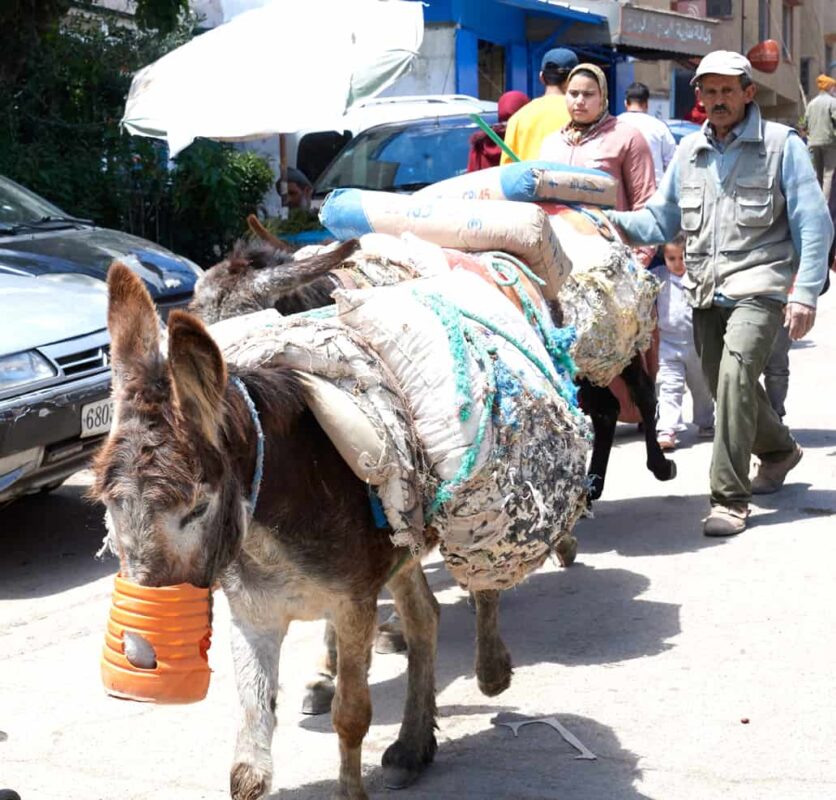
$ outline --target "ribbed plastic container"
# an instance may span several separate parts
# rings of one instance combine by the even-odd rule
[[[139,701],[174,704],[195,702],[204,698],[208,690],[211,671],[209,667],[207,654],[211,641],[209,610],[209,590],[186,584],[164,587],[149,587],[137,585],[117,575],[114,588],[101,662],[101,674],[105,689],[111,696]],[[129,661],[125,651],[125,633],[141,637],[142,650],[147,654],[153,649],[154,666],[149,667],[137,666]]]

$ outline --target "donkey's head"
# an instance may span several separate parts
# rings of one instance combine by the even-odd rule
[[[111,434],[96,459],[93,494],[106,504],[109,546],[119,557],[123,575],[140,584],[158,586],[185,582],[207,587],[236,554],[246,521],[243,497],[249,492],[243,485],[254,462],[254,445],[246,442],[246,409],[226,401],[227,372],[221,353],[200,322],[185,312],[174,311],[169,318],[168,360],[161,354],[159,321],[152,300],[140,280],[124,265],[115,263],[108,273],[109,305],[115,417]]]
[[[331,303],[330,295],[337,286],[326,274],[337,268],[358,248],[358,240],[350,240],[331,249],[295,262],[286,251],[275,248],[269,243],[239,241],[226,259],[207,270],[197,281],[190,310],[209,324],[234,316],[268,308],[276,308],[282,313],[290,314]]]

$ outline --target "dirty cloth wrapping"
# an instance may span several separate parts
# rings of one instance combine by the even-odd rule
[[[569,536],[586,506],[586,461],[590,439],[587,421],[572,402],[564,399],[560,375],[527,320],[506,297],[473,273],[454,269],[448,276],[375,290],[334,293],[341,319],[360,333],[388,363],[409,404],[430,468],[441,483],[425,500],[425,519],[438,533],[447,568],[462,587],[472,590],[511,588],[540,566],[563,538]],[[465,398],[456,376],[466,379]],[[460,413],[466,404],[469,415]]]
[[[423,456],[412,425],[410,414],[394,377],[385,364],[361,337],[335,319],[320,319],[296,315],[285,317],[272,309],[228,319],[210,326],[209,330],[228,362],[240,368],[252,369],[279,365],[295,369],[313,396],[312,410],[342,455],[358,476],[376,489],[392,532],[393,543],[398,546],[408,546],[416,553],[424,547],[423,498],[433,483],[424,465]],[[339,433],[359,420],[359,424],[371,424],[374,444],[363,452],[351,451],[357,441],[340,441]],[[341,424],[329,426],[323,414],[333,410],[334,402],[318,379],[322,379],[340,391],[336,404],[342,417]],[[319,408],[316,400],[324,395],[327,409]]]
[[[556,205],[544,205],[553,227],[565,252],[572,262],[572,271],[560,290],[559,301],[563,316],[563,325],[574,325],[577,337],[571,352],[580,376],[599,386],[606,386],[628,365],[634,356],[648,349],[656,323],[655,301],[659,291],[658,281],[649,271],[636,264],[629,249],[599,212],[590,208],[572,208]]]

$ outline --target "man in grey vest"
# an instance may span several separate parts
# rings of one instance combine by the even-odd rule
[[[686,235],[686,273],[682,282],[693,310],[695,344],[716,405],[716,429],[710,474],[711,512],[704,522],[705,535],[730,536],[745,530],[751,495],[777,492],[803,452],[773,410],[758,380],[782,323],[794,341],[808,334],[815,320],[817,298],[826,276],[828,251],[833,235],[833,227],[805,145],[790,127],[762,120],[755,98],[751,64],[740,53],[716,50],[703,58],[693,79],[708,116],[700,131],[685,137],[658,190],[641,211],[607,213],[633,244],[652,244],[671,241],[682,228]],[[757,474],[750,480],[749,469],[752,452],[760,458]]]

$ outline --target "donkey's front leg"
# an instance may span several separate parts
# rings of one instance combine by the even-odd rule
[[[275,712],[278,688],[278,669],[281,645],[287,627],[257,628],[233,616],[231,634],[232,651],[236,681],[241,705],[241,719],[230,777],[230,790],[233,800],[258,800],[269,792],[272,776],[271,744],[276,722]]]
[[[622,372],[622,376],[635,403],[641,414],[645,437],[647,458],[646,466],[658,481],[667,481],[676,477],[677,471],[675,462],[665,457],[658,443],[656,435],[656,402],[655,387],[653,382],[645,370],[639,356],[635,356],[631,362]]]
[[[606,474],[619,414],[619,404],[617,399],[608,388],[594,385],[583,378],[579,383],[579,399],[582,407],[591,418],[594,434],[593,449],[588,473],[589,479],[589,488],[587,496],[588,504],[600,498],[603,491]]]
[[[337,641],[337,669],[339,677],[332,707],[332,724],[339,737],[340,761],[339,787],[334,800],[368,800],[361,778],[361,747],[371,721],[372,710],[368,681],[368,670],[370,662],[372,642],[376,626],[376,596],[362,600],[345,600],[337,609],[333,617]]]

